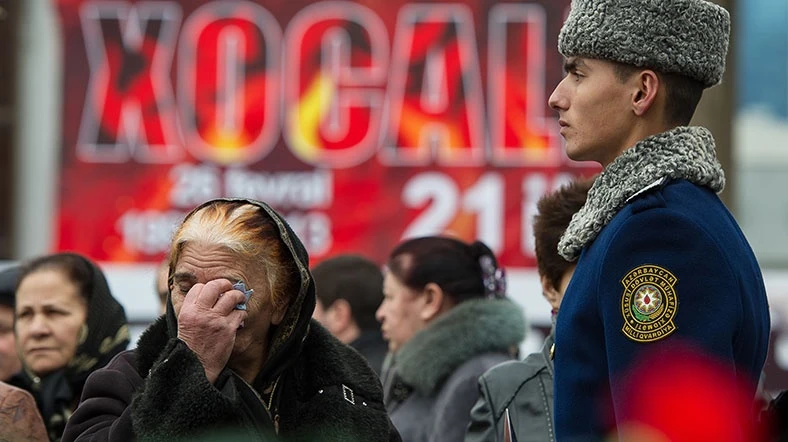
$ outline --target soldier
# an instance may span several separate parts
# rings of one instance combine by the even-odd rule
[[[711,133],[705,128],[688,126],[704,89],[720,83],[724,70],[730,30],[729,14],[724,8],[704,0],[573,0],[569,15],[559,35],[559,50],[565,58],[566,75],[549,98],[549,104],[557,113],[568,156],[573,160],[598,162],[604,169],[589,192],[587,203],[573,219],[559,243],[559,252],[568,260],[578,260],[574,276],[566,292],[556,326],[555,369],[555,432],[559,441],[600,440],[612,427],[625,425],[631,411],[626,400],[634,376],[643,383],[668,382],[652,371],[630,372],[638,362],[658,352],[670,355],[673,348],[688,348],[720,364],[732,383],[739,377],[749,378],[751,397],[766,357],[770,326],[767,298],[759,265],[738,224],[717,196],[726,183]],[[741,435],[746,422],[724,421]]]

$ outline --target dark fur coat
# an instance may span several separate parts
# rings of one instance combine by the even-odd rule
[[[382,392],[377,377],[358,353],[338,341],[317,324],[313,322],[299,357],[280,380],[277,410],[279,435],[275,434],[265,406],[244,382],[227,370],[214,385],[209,383],[197,358],[180,340],[166,340],[164,320],[160,320],[143,335],[136,350],[122,353],[105,368],[96,372],[88,381],[82,403],[69,422],[64,440],[100,440],[125,441],[137,438],[141,440],[177,440],[201,436],[206,440],[363,441],[390,441],[399,439],[389,420],[382,402]]]
[[[263,203],[244,200],[260,207],[274,222],[299,271],[300,289],[291,299],[282,322],[273,328],[269,356],[253,381],[249,384],[227,367],[213,384],[209,382],[197,357],[177,336],[177,319],[170,302],[166,313],[141,336],[136,350],[122,353],[105,368],[94,373],[85,385],[82,401],[67,425],[64,440],[225,440],[381,442],[401,440],[384,409],[382,389],[378,377],[358,352],[338,341],[311,318],[315,305],[315,286],[308,268],[308,257],[303,245],[281,216]]]

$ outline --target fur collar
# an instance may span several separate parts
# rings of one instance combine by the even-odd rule
[[[462,302],[437,319],[425,329],[416,334],[410,341],[397,352],[394,364],[398,377],[406,384],[425,396],[430,396],[436,391],[454,370],[467,361],[478,355],[491,352],[507,353],[521,342],[525,334],[525,321],[521,308],[507,298],[494,300],[480,299]]]
[[[167,332],[167,325],[165,316],[161,316],[143,332],[138,340],[135,351],[136,355],[136,367],[139,374],[143,379],[147,378],[149,372],[160,355],[163,349],[167,346],[169,339]]]
[[[706,186],[719,193],[724,188],[725,180],[722,168],[716,157],[714,140],[711,133],[703,127],[690,127],[683,126],[646,138],[622,153],[599,175],[589,192],[587,202],[573,217],[559,244],[558,251],[566,260],[575,261],[583,248],[590,244],[626,203],[633,196],[655,181],[663,178],[672,179],[684,179],[700,186]]]

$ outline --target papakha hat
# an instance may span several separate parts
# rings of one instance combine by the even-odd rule
[[[707,88],[720,83],[725,69],[725,58],[728,50],[730,29],[730,16],[726,9],[709,1],[701,0],[572,0],[570,13],[560,32],[559,39],[559,51],[566,57],[579,56],[613,61],[666,73],[677,73],[698,80]]]

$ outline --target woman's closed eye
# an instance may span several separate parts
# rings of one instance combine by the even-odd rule
[[[179,293],[185,296],[194,285],[195,284],[186,283],[182,283],[184,284],[178,284],[177,287]]]

